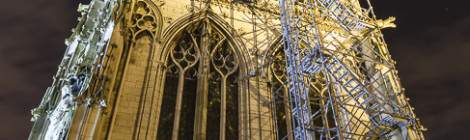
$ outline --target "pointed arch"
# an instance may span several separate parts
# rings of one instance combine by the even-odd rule
[[[228,38],[230,43],[234,46],[239,46],[235,47],[237,55],[242,57],[240,58],[246,66],[243,68],[245,73],[247,74],[252,63],[249,57],[249,51],[244,47],[244,43],[237,37],[235,36],[236,34],[235,30],[223,19],[215,13],[211,11],[203,11],[196,13],[192,14],[188,14],[176,20],[176,21],[163,31],[162,38],[162,42],[163,46],[169,46],[172,40],[188,26],[192,25],[203,20],[207,20],[207,22],[212,23],[222,33]],[[160,59],[164,62],[168,55],[168,47],[165,47],[162,52],[162,54]]]
[[[138,37],[140,33],[150,33],[150,34],[154,39],[158,39],[161,38],[161,34],[163,25],[163,17],[159,8],[153,1],[149,0],[140,0],[136,1],[132,1],[135,2],[131,8],[132,12],[130,15],[128,24],[131,34],[132,32],[132,38],[130,39],[134,40],[138,38],[135,37]]]
[[[278,36],[274,42],[269,46],[262,56],[263,71],[266,71],[267,76],[269,80],[269,91],[272,96],[272,103],[271,107],[273,119],[273,123],[276,129],[274,131],[276,139],[282,139],[293,140],[293,125],[292,127],[290,112],[291,112],[290,103],[290,96],[289,98],[287,79],[288,78],[286,70],[286,61],[284,51],[284,42],[282,36]]]
[[[162,39],[162,49],[157,54],[165,68],[161,69],[160,76],[163,79],[159,86],[161,88],[159,97],[157,123],[157,139],[163,139],[192,136],[196,139],[222,139],[241,136],[242,126],[242,107],[244,103],[244,97],[248,91],[247,87],[248,83],[247,77],[250,64],[250,60],[246,49],[241,41],[236,38],[232,28],[221,18],[211,11],[203,11],[198,13],[186,15],[179,19],[171,25],[163,32]],[[218,121],[221,123],[213,123]],[[167,133],[171,130],[171,134]]]
[[[150,78],[155,72],[156,64],[153,63],[156,58],[155,53],[159,48],[159,42],[161,38],[161,34],[163,25],[163,18],[159,6],[151,0],[135,0],[128,4],[122,6],[123,22],[119,22],[113,34],[113,40],[118,50],[116,56],[117,60],[118,70],[115,87],[117,89],[116,94],[109,97],[113,108],[111,117],[109,121],[109,126],[106,126],[107,133],[105,137],[108,139],[112,139],[116,137],[121,137],[127,139],[137,139],[141,137],[147,137],[148,126],[145,122],[145,118],[143,114],[151,114],[149,110],[145,109],[147,104],[152,101],[151,97],[153,93],[151,88],[154,81]],[[129,133],[120,134],[119,130],[129,129]],[[128,118],[118,117],[126,114]],[[130,97],[135,100],[129,101]],[[128,85],[138,85],[136,86],[126,86]],[[130,108],[129,104],[134,104]],[[128,126],[133,126],[130,130]]]
[[[294,129],[291,119],[291,110],[292,98],[289,93],[286,55],[284,52],[285,42],[282,36],[280,36],[270,45],[268,49],[263,55],[263,64],[267,66],[263,69],[268,73],[270,83],[270,91],[273,96],[273,120],[276,127],[275,133],[276,133],[278,139],[294,139],[293,133]],[[334,127],[336,124],[332,121],[335,115],[331,113],[332,108],[326,108],[328,107],[325,103],[324,94],[328,87],[325,84],[321,78],[322,72],[321,72],[307,79],[309,84],[308,104],[309,108],[316,116],[312,118],[312,123],[309,124],[311,128],[326,126]],[[326,131],[327,135],[335,135],[335,132]],[[305,47],[306,42],[302,42],[299,47]],[[314,137],[322,137],[317,132]]]
[[[261,64],[264,66],[267,66],[272,62],[268,62],[270,61],[273,56],[274,58],[275,53],[278,49],[282,49],[283,36],[278,36],[274,41],[274,42],[270,44],[266,50],[266,51],[263,52],[262,56],[263,56]],[[266,68],[268,67],[264,67]]]

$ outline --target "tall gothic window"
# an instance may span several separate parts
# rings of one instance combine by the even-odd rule
[[[282,47],[277,47],[272,56],[272,63],[270,68],[272,72],[271,89],[274,98],[273,99],[274,104],[273,113],[274,118],[273,119],[277,129],[276,132],[277,139],[292,139],[292,127],[290,113],[290,104],[289,100],[287,80],[286,63],[285,55]]]
[[[199,22],[184,28],[173,40],[168,52],[168,57],[166,61],[167,68],[166,69],[164,89],[158,129],[157,139],[191,139],[195,137],[210,139],[238,139],[238,124],[239,78],[239,67],[240,63],[234,47],[216,25],[205,20]]]
[[[274,49],[271,55],[270,59],[272,60],[270,65],[271,75],[272,79],[270,83],[271,87],[271,92],[273,96],[273,120],[276,127],[275,134],[276,132],[277,139],[288,140],[293,139],[293,128],[291,114],[291,108],[292,102],[291,97],[288,92],[288,79],[286,68],[286,59],[284,51],[281,44]],[[326,87],[324,80],[321,75],[321,72],[309,78],[309,90],[309,107],[312,114],[318,114],[313,117],[309,127],[313,129],[318,129],[324,127],[333,127],[336,125],[332,122],[334,117],[331,111],[328,111],[333,109],[325,105],[327,99],[322,97],[326,97],[325,93]],[[320,134],[314,134],[314,137],[319,138],[325,137],[325,135],[333,136],[337,134],[332,130],[325,130],[324,135]]]

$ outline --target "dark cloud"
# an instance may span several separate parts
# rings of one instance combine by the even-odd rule
[[[448,26],[434,26],[426,29],[422,32],[397,38],[389,44],[393,55],[398,63],[398,67],[402,81],[407,89],[407,94],[411,97],[412,103],[416,108],[416,112],[424,124],[429,130],[426,135],[431,139],[458,138],[464,136],[466,130],[470,129],[470,85],[470,54],[470,21],[470,17],[456,21]]]
[[[64,40],[67,36],[71,34],[70,30],[76,22],[76,10],[77,1],[51,0],[16,0],[14,1],[7,1],[0,3],[0,14],[1,12],[0,24],[0,111],[3,115],[0,115],[0,140],[6,140],[27,139],[32,124],[29,120],[31,116],[29,110],[36,106],[40,101],[46,88],[52,81],[52,76],[55,72],[65,49]]]
[[[469,94],[470,64],[470,13],[465,2],[444,2],[436,0],[385,0],[381,1],[373,1],[378,17],[396,16],[399,28],[386,30],[385,37],[390,46],[391,54],[397,61],[400,74],[403,84],[407,90],[407,94],[411,99],[412,105],[416,107],[416,112],[426,127],[430,129],[425,135],[431,139],[463,139],[466,135],[466,130],[470,130],[470,98]],[[36,106],[40,101],[45,89],[52,81],[51,77],[55,72],[65,49],[64,39],[71,34],[70,30],[76,22],[77,14],[75,9],[80,0],[11,0],[0,3],[0,113],[0,140],[6,140],[27,139],[31,126],[29,110]]]

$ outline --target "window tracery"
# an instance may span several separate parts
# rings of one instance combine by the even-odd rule
[[[233,139],[238,137],[238,106],[239,86],[238,82],[240,61],[230,40],[215,24],[206,20],[202,20],[186,27],[173,39],[168,52],[168,58],[166,62],[167,67],[165,77],[165,81],[158,130],[157,139],[175,139],[182,138],[201,137],[199,133],[205,129],[204,137],[208,139]],[[200,119],[207,119],[206,124],[198,125]],[[195,111],[199,108],[202,108],[207,111]]]
[[[288,91],[288,83],[286,67],[286,59],[284,51],[282,45],[277,45],[272,52],[270,58],[272,60],[269,68],[271,76],[272,77],[270,83],[271,87],[271,93],[273,97],[273,119],[275,126],[276,130],[274,130],[276,134],[277,139],[293,139],[293,127],[291,115],[291,107],[292,101]],[[334,108],[330,108],[326,104],[328,99],[323,98],[327,96],[325,91],[328,90],[328,86],[325,82],[321,75],[323,73],[318,73],[310,78],[306,79],[310,85],[308,90],[309,94],[309,100],[308,102],[310,111],[317,115],[312,120],[310,125],[314,128],[321,128],[324,126],[335,126],[332,118],[334,117],[331,111]],[[326,130],[328,135],[335,135],[333,130]],[[313,134],[318,136],[314,137],[321,137],[320,134]]]
[[[154,4],[153,2],[149,2],[148,0],[141,0],[137,1],[133,9],[132,17],[130,18],[129,27],[131,31],[135,36],[142,32],[147,32],[151,33],[151,36],[155,36],[161,29],[160,30],[162,23],[161,15],[159,15],[158,9]]]
[[[290,115],[290,105],[288,92],[287,77],[286,66],[286,61],[284,52],[280,46],[274,51],[272,64],[270,66],[272,76],[271,85],[271,90],[273,97],[273,104],[274,102],[273,111],[273,121],[277,128],[276,133],[276,137],[279,139],[289,139],[290,135],[288,134],[292,134],[292,125],[290,121],[291,120]]]

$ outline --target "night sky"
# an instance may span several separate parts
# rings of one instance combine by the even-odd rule
[[[427,139],[461,139],[468,135],[470,128],[470,20],[470,3],[464,0],[371,0],[379,17],[396,16],[398,28],[384,31],[386,40],[389,45],[393,57],[398,63],[398,67],[402,82],[411,101],[423,123],[429,130],[426,134]],[[75,25],[78,14],[75,10],[80,0],[4,0],[0,5],[0,140],[18,140],[27,139],[32,124],[29,120],[31,116],[29,111],[38,105],[45,90],[52,82],[52,76],[56,71],[65,49],[64,40],[71,34],[71,30]]]

